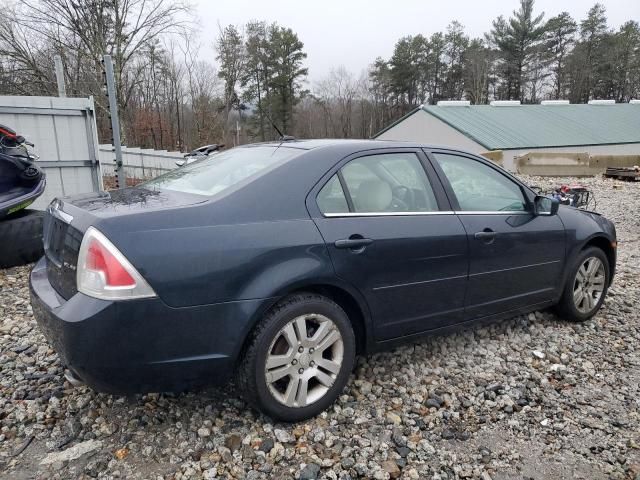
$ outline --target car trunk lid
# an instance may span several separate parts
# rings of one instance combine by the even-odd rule
[[[47,258],[47,272],[50,283],[57,293],[65,299],[69,299],[77,292],[76,277],[79,249],[86,230],[90,225],[100,229],[100,225],[115,217],[133,216],[155,210],[165,210],[203,203],[207,199],[203,196],[163,190],[151,190],[143,188],[127,189],[81,195],[54,200],[49,206],[45,215],[43,236],[45,257]]]

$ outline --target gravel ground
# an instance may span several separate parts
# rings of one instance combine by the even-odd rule
[[[28,302],[27,267],[0,271],[0,478],[145,478],[160,479],[211,478],[281,479],[418,478],[446,479],[463,478],[497,479],[618,478],[640,479],[640,318],[637,308],[640,298],[640,184],[591,179],[581,181],[595,190],[600,211],[616,222],[620,241],[617,277],[601,312],[585,324],[570,324],[547,312],[537,312],[488,326],[430,339],[381,354],[359,359],[350,384],[337,403],[320,417],[296,425],[276,424],[248,409],[231,389],[177,395],[155,394],[124,398],[95,393],[87,388],[73,388],[64,381],[58,357],[38,331]],[[531,184],[550,185],[563,179],[528,179]]]

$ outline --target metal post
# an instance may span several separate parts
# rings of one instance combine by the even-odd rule
[[[66,97],[66,90],[65,86],[63,66],[61,57],[59,55],[55,55],[54,57],[55,71],[57,83],[58,93],[59,97]]]
[[[110,113],[112,132],[112,140],[115,156],[117,183],[118,188],[126,188],[126,177],[123,165],[119,120],[117,106],[117,101],[115,84],[114,69],[112,59],[110,55],[104,55],[103,60],[105,69],[107,92]]]

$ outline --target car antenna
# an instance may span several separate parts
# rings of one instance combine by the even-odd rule
[[[280,136],[279,139],[281,143],[285,141],[295,140],[295,137],[288,135],[283,134],[281,131],[273,121],[268,113],[265,111],[264,113],[267,118],[271,124],[272,126]]]

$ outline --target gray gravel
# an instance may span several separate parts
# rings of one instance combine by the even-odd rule
[[[620,241],[618,274],[601,313],[585,324],[570,324],[547,312],[536,312],[497,324],[430,339],[359,360],[348,388],[333,407],[319,417],[296,425],[276,424],[250,410],[230,389],[177,395],[155,394],[126,398],[100,394],[65,383],[59,360],[37,329],[28,300],[27,267],[0,271],[0,478],[144,478],[159,479],[224,478],[339,479],[362,478],[446,479],[463,478],[497,479],[618,478],[640,479],[640,275],[640,185],[599,179],[579,180],[595,190],[600,211],[616,222]],[[528,178],[528,182],[546,186],[563,180]]]

